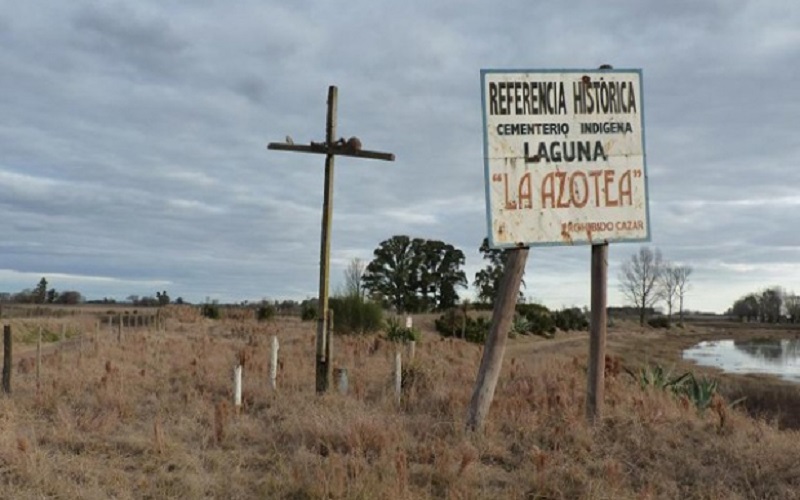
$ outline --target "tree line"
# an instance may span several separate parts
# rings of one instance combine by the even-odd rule
[[[726,315],[735,317],[742,321],[756,321],[766,323],[778,323],[782,322],[795,323],[800,323],[800,296],[792,292],[788,292],[779,286],[773,286],[758,292],[748,294],[740,298],[726,311]]]
[[[27,304],[51,304],[74,305],[83,303],[85,299],[80,292],[72,290],[58,291],[54,288],[48,288],[48,282],[43,276],[34,288],[28,288],[16,293],[0,293],[0,302],[8,303]]]

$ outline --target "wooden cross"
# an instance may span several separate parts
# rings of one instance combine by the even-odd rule
[[[336,138],[337,86],[330,86],[328,90],[326,132],[325,142],[320,143],[312,142],[308,145],[295,144],[287,135],[286,143],[269,143],[268,149],[294,152],[322,154],[326,155],[320,256],[320,270],[316,346],[316,390],[320,393],[326,392],[330,387],[333,368],[332,359],[332,315],[329,316],[329,278],[330,240],[332,217],[334,160],[335,156],[344,156],[391,161],[395,159],[394,154],[361,149],[361,141],[355,137],[345,140]]]

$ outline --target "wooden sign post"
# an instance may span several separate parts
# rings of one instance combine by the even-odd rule
[[[634,69],[620,70],[605,65],[596,70],[481,70],[484,135],[485,183],[489,247],[509,250],[505,272],[496,301],[491,329],[485,348],[467,421],[468,428],[479,429],[488,410],[501,365],[505,341],[514,313],[514,305],[519,286],[515,276],[524,269],[528,246],[591,244],[591,319],[589,365],[587,372],[586,417],[592,424],[602,417],[607,311],[608,242],[641,242],[650,240],[650,228],[645,157],[641,70]]]
[[[331,385],[332,369],[332,361],[327,354],[327,340],[330,334],[328,325],[329,291],[330,238],[332,221],[334,160],[335,156],[344,156],[391,161],[395,160],[394,154],[367,150],[362,149],[361,141],[355,136],[347,140],[336,138],[336,130],[338,91],[336,86],[330,86],[328,90],[326,129],[325,142],[320,143],[312,142],[308,145],[295,144],[288,136],[286,143],[270,143],[267,149],[286,151],[321,154],[326,155],[320,255],[320,268],[316,344],[316,389],[318,393],[326,393]]]

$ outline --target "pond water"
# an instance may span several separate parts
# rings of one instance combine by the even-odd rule
[[[784,340],[774,339],[742,340],[724,340],[704,341],[688,349],[683,352],[683,359],[690,360],[701,365],[719,368],[728,373],[751,374],[763,374],[776,375],[783,379],[800,383],[800,339]]]

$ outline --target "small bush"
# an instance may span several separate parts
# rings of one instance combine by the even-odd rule
[[[334,314],[334,331],[338,333],[349,334],[361,334],[374,332],[380,330],[383,325],[383,310],[379,304],[364,299],[357,295],[350,295],[341,297],[334,297],[330,299],[329,305]]]
[[[670,322],[668,317],[664,316],[656,316],[648,319],[648,325],[654,328],[670,328]]]
[[[207,303],[202,306],[201,311],[202,316],[207,318],[216,320],[221,318],[221,310],[218,304],[216,302],[212,303]]]
[[[301,317],[302,321],[314,321],[317,317],[317,308],[312,304],[308,303],[304,303],[301,308]]]
[[[386,332],[389,340],[395,342],[419,341],[421,338],[421,333],[417,328],[403,326],[398,318],[393,317],[388,320]]]
[[[258,308],[256,312],[256,317],[258,321],[265,321],[273,319],[276,313],[276,309],[275,306],[267,302],[263,302]]]
[[[563,331],[580,331],[587,330],[589,326],[589,322],[582,310],[576,307],[571,308],[566,308],[554,313],[554,321],[557,328]]]
[[[556,332],[556,325],[552,314],[547,307],[539,304],[529,303],[531,304],[518,304],[517,309],[518,315],[526,321],[518,320],[519,324],[525,324],[527,332],[518,331],[515,333],[526,334],[535,334],[550,337]]]
[[[462,331],[464,340],[475,343],[484,343],[488,335],[491,322],[483,317],[473,318],[469,316],[465,317],[463,311],[454,308],[449,310],[439,317],[435,322],[435,327],[438,332],[446,337],[453,337],[462,338]]]

